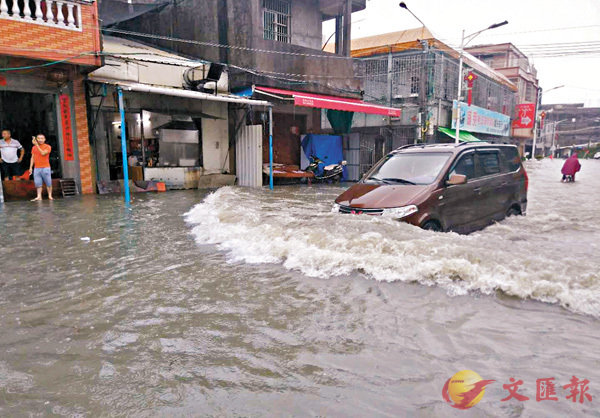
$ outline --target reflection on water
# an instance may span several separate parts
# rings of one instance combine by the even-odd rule
[[[277,188],[274,192],[226,188],[207,196],[197,191],[137,196],[130,209],[125,209],[119,198],[100,196],[40,203],[9,203],[0,211],[0,329],[0,415],[247,415],[397,416],[415,412],[427,416],[465,415],[445,405],[440,392],[446,379],[461,369],[474,369],[486,379],[496,379],[472,415],[531,416],[597,414],[590,404],[572,404],[559,389],[559,403],[535,402],[535,379],[552,376],[565,385],[572,375],[589,379],[592,396],[600,389],[599,357],[600,276],[597,258],[600,228],[596,221],[600,198],[600,163],[586,160],[575,184],[560,184],[560,160],[529,164],[530,184],[528,216],[512,218],[469,236],[433,233],[385,219],[329,214],[332,200],[343,188],[326,186]],[[499,401],[507,395],[502,387],[512,376],[526,381],[521,391],[534,400],[520,404]]]

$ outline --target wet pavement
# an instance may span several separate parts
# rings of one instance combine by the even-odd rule
[[[0,209],[0,416],[409,416],[600,416],[596,403],[600,396],[600,224],[600,161],[586,160],[575,184],[559,183],[561,161],[528,162],[530,181],[528,216],[509,219],[469,236],[428,232],[387,219],[330,214],[331,201],[344,189],[338,186],[280,187],[274,191],[225,188],[210,194],[198,191],[137,195],[129,210],[117,196],[89,196],[40,203],[12,202]],[[442,387],[447,379],[461,369],[473,369],[485,379],[497,380],[487,388],[483,400],[469,411],[454,410],[442,400]],[[571,403],[562,387],[574,376],[588,379],[593,402]],[[555,376],[559,401],[536,402],[536,379]],[[525,381],[519,390],[531,400],[501,402],[508,392],[502,387],[512,377]]]

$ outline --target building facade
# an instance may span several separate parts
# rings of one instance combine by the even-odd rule
[[[45,134],[47,141],[53,148],[50,158],[53,178],[74,178],[81,193],[91,193],[95,191],[94,178],[94,167],[88,134],[88,119],[84,81],[86,74],[102,65],[97,6],[95,2],[55,1],[20,2],[0,0],[0,24],[2,28],[0,43],[0,122],[1,128],[11,130],[13,137],[20,140],[26,151],[22,169],[27,169],[31,151],[31,137],[39,133]],[[24,186],[31,188],[30,181],[4,186],[5,194],[14,193],[25,198]]]
[[[527,56],[511,43],[505,43],[501,44],[481,45],[465,48],[469,53],[476,57],[495,70],[505,76],[518,87],[516,103],[521,108],[532,107],[534,108],[539,107],[538,103],[540,98],[539,96],[541,92],[536,69]],[[522,144],[531,144],[533,137],[533,119],[530,123],[524,124],[513,124],[512,133],[512,138],[518,138]],[[518,117],[518,108],[516,117]]]
[[[596,107],[586,107],[581,103],[574,104],[558,104],[542,105],[541,108],[544,115],[543,124],[540,130],[540,144],[544,149],[543,155],[568,156],[574,147],[583,150],[594,150],[600,147],[600,108]]]
[[[454,108],[458,87],[458,52],[436,39],[426,27],[413,29],[352,40],[352,56],[360,60],[359,75],[364,81],[365,100],[403,109],[401,118],[385,118],[367,115],[354,125],[360,127],[362,147],[376,148],[375,159],[389,150],[408,143],[450,141],[455,117]],[[510,142],[510,119],[514,113],[516,87],[508,78],[468,54],[464,54],[463,73],[465,77],[471,74],[474,78],[472,85],[464,82],[461,97],[462,112],[467,116],[461,119],[461,131],[470,131],[482,140]],[[502,130],[479,129],[488,126],[466,125],[470,120],[475,118],[502,125]]]
[[[101,192],[110,192],[124,176],[123,142],[125,146],[129,180],[133,181],[131,188],[136,191],[147,191],[149,182],[162,182],[169,189],[189,189],[198,187],[199,182],[218,182],[233,184],[230,167],[228,105],[265,107],[270,103],[246,99],[228,94],[228,76],[223,73],[210,84],[213,90],[209,93],[195,90],[184,83],[197,75],[210,74],[213,65],[205,61],[192,59],[128,39],[103,35],[103,50],[106,65],[90,73],[88,77],[89,102],[92,115],[91,134]],[[118,100],[119,89],[123,101]]]
[[[327,95],[326,101],[334,102],[341,99],[361,100],[363,88],[362,78],[357,77],[357,62],[350,55],[351,14],[366,8],[366,0],[251,0],[247,1],[215,0],[208,1],[184,0],[120,21],[116,21],[104,32],[170,49],[184,55],[226,65],[231,92],[270,101],[274,104],[273,113],[274,162],[300,166],[302,157],[300,147],[303,134],[319,133],[323,130],[319,105],[310,105],[311,99],[304,100],[302,105],[298,105],[297,93]],[[235,144],[240,127],[250,125],[261,125],[263,134],[262,161],[269,161],[267,113],[230,104],[229,109],[230,155],[235,155]],[[330,51],[323,51],[322,22],[334,18],[336,30],[331,36],[336,46]],[[279,89],[277,95],[264,89]]]

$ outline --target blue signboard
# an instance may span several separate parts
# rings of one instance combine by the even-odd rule
[[[511,127],[510,122],[510,117],[506,115],[476,106],[471,106],[461,101],[460,110],[460,129],[470,132],[476,132],[501,136],[509,136]],[[452,129],[456,129],[456,114],[458,105],[456,99],[453,102],[453,108]]]

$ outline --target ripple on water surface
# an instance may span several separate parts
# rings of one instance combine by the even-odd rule
[[[388,219],[363,216],[346,216],[329,212],[331,203],[340,189],[323,188],[322,192],[310,193],[305,189],[284,188],[274,191],[223,188],[208,196],[186,214],[186,221],[193,226],[193,234],[198,244],[214,244],[227,253],[230,262],[263,263],[280,263],[287,269],[299,271],[308,276],[323,278],[346,275],[358,271],[375,280],[391,282],[400,281],[442,286],[452,295],[460,295],[474,290],[489,294],[499,290],[509,295],[560,304],[574,311],[599,316],[600,312],[600,276],[597,259],[600,230],[595,220],[597,216],[593,207],[600,207],[597,191],[600,187],[598,176],[594,177],[593,172],[600,170],[592,161],[586,162],[577,183],[568,185],[552,180],[552,171],[560,170],[559,161],[531,162],[528,168],[531,183],[538,182],[529,194],[528,216],[511,218],[468,236],[451,233],[434,233]]]

